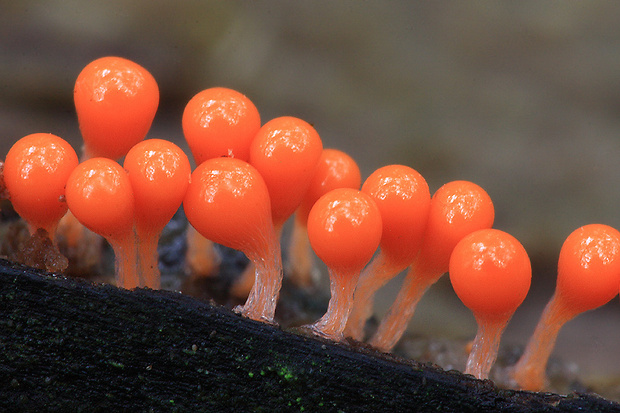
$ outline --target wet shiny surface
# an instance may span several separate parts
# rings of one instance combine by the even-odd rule
[[[84,66],[76,77],[73,96],[81,133],[84,140],[85,149],[82,158],[102,156],[117,159],[123,157],[133,145],[144,139],[150,127],[159,104],[159,89],[156,81],[148,70],[130,59],[126,59],[114,56],[105,56],[90,62]]]
[[[72,173],[67,183],[66,196],[69,208],[78,220],[89,229],[105,237],[115,238],[132,230],[134,221],[134,199],[130,181],[125,171],[118,163],[106,158],[93,158],[80,164]]]
[[[590,224],[573,231],[567,238],[561,249],[558,266],[557,291],[570,310],[577,313],[598,307],[605,304],[617,295],[620,282],[620,232],[608,226],[599,224]]]
[[[21,216],[28,220],[34,229],[41,227],[49,231],[54,227],[67,210],[67,206],[64,200],[65,186],[70,173],[78,165],[78,158],[72,147],[60,137],[50,134],[37,133],[23,137],[14,144],[7,155],[3,171],[5,183],[15,208]]]
[[[301,203],[296,212],[296,219],[305,224],[309,211],[318,198],[333,189],[344,187],[359,189],[361,184],[361,174],[358,166],[354,159],[347,154],[337,149],[323,149],[323,151],[308,189]]]
[[[392,167],[387,167],[373,172],[373,188],[366,191],[372,191],[374,196],[380,200],[384,200],[389,197],[398,197],[404,200],[411,199],[416,192],[420,191],[428,193],[428,186],[425,180],[417,171],[405,166],[396,166]]]
[[[104,67],[96,70],[97,77],[95,82],[91,85],[93,92],[92,96],[95,102],[102,102],[108,94],[119,93],[130,97],[136,95],[136,89],[138,89],[144,84],[144,77],[138,73],[124,68],[114,68]]]
[[[432,197],[429,215],[420,254],[417,259],[419,267],[432,269],[438,272],[447,272],[450,255],[456,244],[466,235],[476,230],[492,227],[495,216],[494,206],[492,200],[483,188],[471,182],[465,181],[452,181],[439,188]]]
[[[422,175],[411,167],[400,165],[389,165],[380,168],[373,172],[362,185],[362,191],[370,195],[375,201],[381,212],[383,224],[383,230],[381,242],[382,251],[404,266],[408,266],[416,256],[420,247],[424,231],[427,224],[428,216],[431,200],[428,184]]]
[[[183,202],[184,211],[189,221],[196,230],[208,239],[231,248],[235,248],[253,256],[260,255],[272,246],[266,244],[274,241],[270,235],[274,231],[271,217],[269,197],[266,185],[256,169],[244,161],[232,158],[218,158],[204,161],[192,174],[192,178]]]
[[[269,190],[274,224],[278,228],[291,216],[300,204],[313,177],[323,149],[321,138],[315,129],[306,121],[295,117],[283,116],[271,120],[261,127],[252,142],[250,148],[250,162],[262,175]]]
[[[359,272],[369,261],[377,248],[381,237],[382,225],[380,212],[373,200],[367,195],[357,190],[346,188],[332,190],[320,198],[315,204],[310,212],[308,219],[308,234],[312,248],[328,267],[345,272]]]
[[[163,228],[181,205],[190,180],[191,168],[186,154],[175,144],[166,140],[154,139],[149,139],[138,144],[131,149],[125,158],[124,167],[130,179],[136,203],[136,220],[142,227]]]
[[[451,256],[449,270],[450,280],[455,291],[463,302],[478,318],[510,316],[524,300],[530,288],[532,273],[530,261],[527,253],[519,241],[509,234],[495,229],[484,229],[473,232],[465,237],[456,245]]]
[[[261,126],[260,116],[257,108],[249,98],[238,91],[227,88],[214,87],[203,90],[192,97],[184,108],[182,117],[183,135],[191,150],[196,163],[199,164],[208,159],[223,156],[234,157],[248,162],[249,157],[249,149],[251,141]]]

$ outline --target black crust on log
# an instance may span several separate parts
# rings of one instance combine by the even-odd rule
[[[173,292],[140,289],[132,291],[49,275],[0,259],[0,411],[13,411],[192,412],[307,411],[381,412],[394,411],[489,412],[494,411],[519,412],[620,412],[620,405],[594,395],[574,394],[569,396],[498,389],[489,381],[480,381],[465,375],[379,353],[366,347],[331,343],[242,318],[226,309]]]

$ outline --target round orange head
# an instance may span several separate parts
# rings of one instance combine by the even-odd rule
[[[160,229],[164,227],[181,205],[190,180],[191,170],[189,160],[183,151],[176,145],[169,141],[158,139],[149,139],[135,145],[127,154],[124,163],[124,167],[130,179],[135,200],[136,223],[146,228],[155,228]]]
[[[347,154],[339,150],[333,149],[324,149],[321,155],[313,177],[311,181],[304,197],[296,212],[296,219],[305,225],[310,210],[316,201],[324,194],[334,189],[341,188],[348,188],[359,189],[361,182],[361,175],[359,167],[353,158]]]
[[[40,228],[46,229],[53,237],[53,232],[58,222],[67,211],[67,205],[65,201],[65,186],[70,174],[78,164],[78,158],[73,148],[63,139],[55,135],[44,133],[37,133],[26,136],[15,143],[7,154],[4,167],[4,180],[14,208],[18,214],[30,224],[33,229]]]
[[[195,95],[188,103],[185,108],[182,119],[183,132],[197,165],[208,159],[225,156],[234,157],[248,162],[250,144],[260,127],[260,115],[254,104],[244,95],[235,90],[219,87],[204,90]]]
[[[268,190],[263,179],[257,170],[246,162],[233,158],[214,158],[206,161],[199,165],[192,174],[183,204],[188,221],[200,234],[214,242],[242,251],[249,255],[255,256],[266,251],[266,242],[272,238],[267,236],[273,228]]]
[[[466,235],[480,229],[491,228],[494,221],[494,207],[490,196],[480,186],[468,181],[453,181],[444,185],[436,191],[431,200],[427,224],[422,243],[420,254],[417,260],[418,267],[437,273],[445,273],[448,269],[450,256],[457,243]]]
[[[276,226],[282,225],[300,204],[314,175],[322,150],[322,143],[318,134],[312,126],[303,120],[292,117],[281,117],[272,120],[263,125],[252,142],[250,149],[250,162],[262,175],[269,190],[273,221]]]
[[[461,300],[477,317],[490,318],[504,318],[511,315],[524,300],[529,290],[531,279],[531,267],[529,257],[520,242],[512,236],[502,231],[494,229],[482,229],[465,236],[455,247],[450,258],[449,267],[450,280],[455,291]]]
[[[124,169],[116,162],[107,158],[92,158],[78,165],[71,174],[68,180],[66,190],[66,198],[69,208],[73,214],[81,223],[92,231],[103,236],[108,240],[124,236],[132,230],[134,221],[134,199],[130,181]]]
[[[381,241],[381,249],[384,254],[406,265],[412,262],[419,249],[426,224],[430,205],[430,194],[428,186],[421,174],[409,167],[401,165],[390,165],[378,169],[369,176],[362,186],[362,191],[372,197],[380,209],[383,223],[383,231]]]
[[[81,132],[84,140],[86,153],[92,157],[105,157],[117,159],[125,155],[133,145],[144,139],[154,118],[159,102],[159,92],[157,84],[152,75],[141,66],[129,60],[118,57],[103,57],[88,64],[79,74],[74,89],[74,100]]]
[[[373,199],[368,195],[358,190],[347,188],[339,188],[331,191],[321,197],[313,206],[308,217],[308,236],[312,247],[316,254],[330,269],[334,269],[337,273],[350,274],[359,273],[370,260],[377,248],[381,238],[382,224],[380,211]]]
[[[562,301],[565,307],[576,314],[602,306],[618,294],[618,290],[620,283],[620,233],[615,229],[609,226],[600,224],[590,224],[577,229],[567,237],[561,249],[559,258],[556,294]]]

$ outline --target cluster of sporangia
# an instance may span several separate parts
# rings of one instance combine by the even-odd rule
[[[488,194],[474,183],[463,181],[448,182],[431,196],[425,179],[413,168],[393,164],[374,171],[362,185],[358,165],[345,152],[325,148],[313,126],[295,117],[279,117],[262,125],[255,105],[242,94],[222,87],[200,91],[186,106],[182,121],[184,134],[197,166],[192,173],[188,157],[172,142],[156,139],[144,140],[159,104],[159,88],[150,73],[136,63],[117,57],[105,57],[89,63],[78,76],[73,94],[84,147],[80,162],[69,143],[52,134],[36,133],[18,140],[5,157],[4,179],[12,204],[33,232],[44,228],[53,241],[61,218],[63,235],[79,242],[82,225],[107,239],[116,253],[116,285],[126,288],[160,288],[156,245],[162,229],[181,205],[193,229],[188,234],[190,256],[209,256],[212,241],[246,253],[252,265],[234,288],[249,295],[245,305],[235,310],[247,317],[272,323],[283,275],[280,244],[281,229],[287,218],[296,213],[290,251],[290,274],[300,286],[311,283],[309,245],[330,270],[331,296],[326,315],[308,328],[320,336],[340,341],[344,336],[363,341],[364,326],[371,313],[374,293],[397,273],[409,268],[399,295],[369,343],[388,352],[398,342],[423,293],[447,271],[456,294],[474,314],[479,326],[467,363],[466,372],[485,379],[496,358],[500,336],[516,308],[522,303],[530,287],[531,268],[528,256],[520,242],[505,232],[492,228],[495,210]],[[578,314],[605,304],[618,293],[620,282],[620,233],[609,226],[596,224],[578,228],[565,241],[559,257],[557,287],[521,359],[511,372],[517,387],[536,390],[545,387],[545,367],[561,325]],[[115,161],[124,157],[123,166]]]

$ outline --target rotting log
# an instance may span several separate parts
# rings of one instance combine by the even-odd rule
[[[174,292],[143,289],[131,291],[43,273],[0,259],[0,411],[83,411],[178,412],[319,411],[372,412],[399,411],[485,412],[495,411],[518,412],[620,412],[620,405],[594,395],[583,394],[561,395],[497,389],[491,381],[480,381],[462,374],[376,352],[368,347],[334,343],[245,319],[224,308]]]

